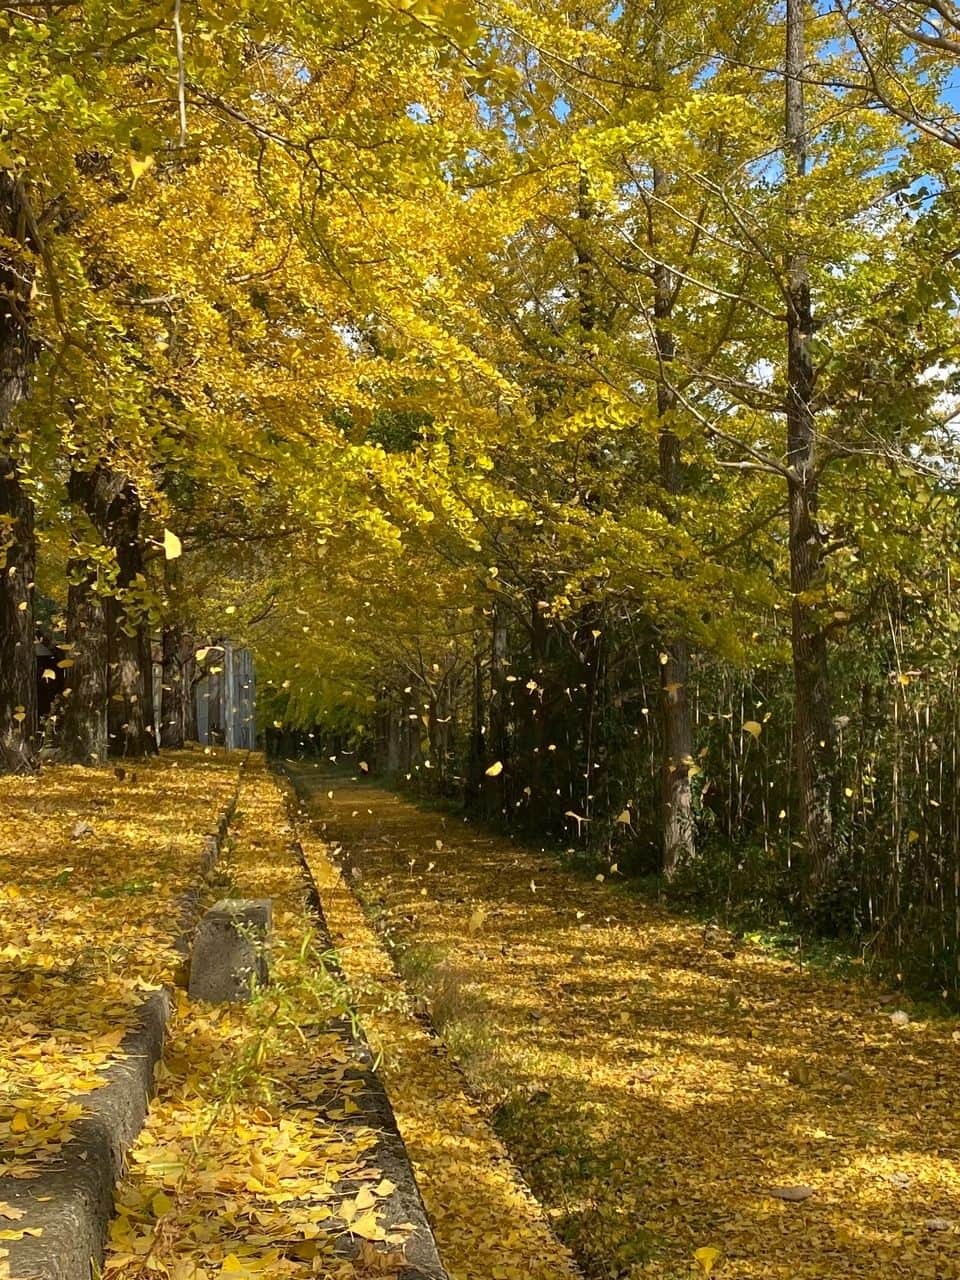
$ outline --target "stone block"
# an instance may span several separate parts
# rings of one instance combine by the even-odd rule
[[[193,999],[216,1003],[249,1001],[254,988],[265,985],[269,981],[268,949],[272,920],[271,900],[224,899],[206,912],[196,930],[190,964],[189,997]]]
[[[203,837],[203,848],[201,856],[201,873],[206,874],[213,870],[219,860],[220,844],[220,839],[217,834],[209,833]]]

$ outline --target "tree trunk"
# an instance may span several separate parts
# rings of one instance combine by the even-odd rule
[[[486,812],[500,820],[506,812],[506,770],[509,747],[509,696],[510,686],[506,678],[508,640],[505,609],[498,600],[493,609],[490,662],[491,688],[489,719],[488,767],[497,762],[504,767],[496,777],[485,777]]]
[[[118,570],[117,595],[107,602],[108,657],[110,674],[109,735],[111,752],[122,757],[156,754],[157,744],[154,729],[152,659],[149,627],[142,617],[129,589],[143,573],[144,566],[140,524],[142,508],[134,486],[127,480],[111,509],[110,536],[116,553]]]
[[[402,771],[402,747],[403,717],[405,710],[390,697],[387,705],[385,731],[386,747],[386,755],[385,766],[387,777],[394,778]]]
[[[180,620],[182,580],[179,560],[166,560],[164,567],[167,600],[166,607],[170,616],[162,631],[162,669],[160,723],[160,747],[168,749],[182,749],[188,733],[188,714],[187,703],[191,694],[186,663],[194,650],[193,639],[185,634]]]
[[[785,407],[787,441],[789,516],[789,546],[792,604],[792,647],[795,688],[795,731],[800,803],[806,843],[803,888],[805,900],[811,901],[825,882],[835,859],[832,814],[833,736],[826,636],[810,597],[822,577],[824,551],[816,516],[818,493],[814,399],[816,376],[810,345],[813,329],[812,301],[807,256],[801,245],[787,244],[787,393]],[[799,195],[797,189],[806,172],[806,126],[803,83],[805,69],[804,0],[787,0],[785,75],[786,190],[788,237],[798,214]]]
[[[196,690],[199,678],[197,672],[197,664],[195,656],[195,638],[191,635],[189,652],[185,656],[183,663],[183,676],[185,688],[184,721],[184,734],[186,742],[199,742],[199,728],[198,724]]]
[[[473,811],[478,808],[483,786],[485,745],[484,720],[484,674],[480,632],[474,636],[474,649],[472,661],[471,700],[471,720],[469,734],[465,797],[468,810]]]
[[[548,744],[547,725],[547,699],[550,695],[546,673],[549,639],[547,624],[535,591],[530,602],[529,634],[531,678],[539,688],[536,692],[525,690],[525,681],[518,682],[514,696],[519,698],[523,748],[521,757],[530,790],[530,804],[528,816],[538,830],[548,821],[552,820],[551,810],[556,811],[549,785],[549,762],[544,758]]]
[[[0,453],[0,547],[5,547],[0,576],[0,772],[29,772],[36,768],[37,700],[33,605],[33,593],[36,558],[33,504],[20,479],[14,457],[9,453]]]
[[[162,629],[162,669],[160,747],[168,749],[182,749],[188,736],[189,717],[187,704],[191,693],[186,667],[189,655],[193,648],[192,638],[185,635],[179,623],[171,623]]]
[[[15,246],[27,243],[24,204],[18,182],[8,172],[0,171],[0,232],[5,240],[0,246],[0,772],[29,772],[36,768],[37,702],[33,602],[36,549],[33,502],[20,473],[17,442],[11,421],[15,408],[26,395],[34,352],[26,325],[34,270],[28,255],[18,253]]]
[[[67,676],[60,748],[62,760],[86,764],[104,763],[108,756],[107,711],[109,694],[107,640],[103,597],[96,591],[98,571],[85,559],[70,561],[66,628],[69,658],[72,663]]]
[[[693,741],[687,686],[689,671],[689,646],[684,638],[662,636],[660,653],[661,791],[662,868],[665,877],[672,878],[681,862],[693,859],[696,854],[695,828],[690,770]],[[674,302],[674,275],[666,265],[658,262],[653,269],[654,297],[654,334],[658,360],[657,405],[661,426],[659,433],[659,475],[661,488],[666,496],[665,506],[667,517],[673,523],[677,518],[676,504],[672,501],[682,490],[682,464],[680,442],[669,422],[669,416],[676,407],[676,394],[669,380],[669,369],[675,355],[675,339],[668,325]],[[653,167],[653,195],[658,196],[666,184],[666,177],[658,167]]]
[[[67,490],[73,506],[73,548],[68,566],[67,637],[70,666],[66,683],[60,753],[62,760],[85,764],[96,764],[106,760],[108,753],[107,721],[109,693],[108,664],[108,644],[104,603],[106,592],[101,577],[105,570],[81,550],[84,539],[83,519],[88,520],[96,538],[104,540],[111,503],[116,496],[119,480],[107,468],[98,465],[87,471],[72,470]]]

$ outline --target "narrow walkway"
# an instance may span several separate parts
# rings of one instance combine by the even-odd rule
[[[40,775],[0,778],[0,1177],[31,1180],[43,1165],[56,1164],[83,1110],[80,1099],[104,1083],[103,1071],[121,1056],[121,1041],[136,1024],[146,996],[169,980],[180,959],[175,944],[182,925],[183,898],[194,886],[205,833],[236,785],[238,760],[196,751],[138,763],[135,768],[47,766]],[[0,1230],[15,1231],[0,1219]]]
[[[450,1280],[577,1280],[571,1257],[551,1231],[541,1206],[531,1196],[477,1103],[467,1095],[462,1076],[411,1007],[410,997],[394,973],[390,958],[364,918],[359,903],[329,855],[325,843],[300,830],[302,845],[368,1041],[381,1058],[379,1073],[386,1086]]]
[[[177,1013],[165,1050],[158,1091],[142,1131],[129,1154],[127,1174],[118,1187],[103,1272],[107,1280],[143,1280],[153,1276],[179,1280],[267,1280],[314,1276],[327,1280],[355,1280],[399,1274],[410,1231],[384,1213],[394,1188],[377,1164],[377,1132],[356,1120],[362,1083],[351,1070],[354,1060],[330,1022],[346,1008],[339,984],[327,975],[305,900],[303,876],[291,848],[285,804],[273,777],[254,758],[244,772],[236,817],[207,897],[242,896],[272,900],[271,984],[249,1004],[215,1005],[193,1001],[178,992]],[[347,1238],[351,1238],[359,1256],[343,1257]]]
[[[455,819],[425,812],[380,788],[303,764],[295,772],[310,792],[313,816],[381,929],[458,976],[466,995],[481,1001],[489,1050],[471,1065],[482,1086],[502,1097],[497,1126],[555,1226],[596,1280],[653,1275],[672,1280],[710,1270],[727,1280],[822,1280],[960,1277],[960,1033],[957,1022],[904,1015],[868,988],[846,985],[672,916],[609,883],[585,882],[545,855],[538,856]],[[433,1136],[423,1131],[426,1103],[407,1119],[407,1136],[439,1234],[458,1210],[428,1169],[431,1142],[440,1143],[450,1121],[438,1105]],[[362,934],[342,881],[327,875],[330,924],[343,935],[346,968]],[[383,1025],[387,1078],[404,1128],[404,1046]],[[461,1134],[449,1132],[450,1157],[470,1177],[471,1153]],[[495,1205],[502,1231],[516,1221],[507,1205]],[[471,1266],[465,1257],[464,1276],[514,1274]]]

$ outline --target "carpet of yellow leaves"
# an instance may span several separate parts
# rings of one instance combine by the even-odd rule
[[[0,778],[0,1175],[31,1178],[43,1163],[56,1157],[82,1112],[82,1097],[103,1083],[103,1069],[118,1057],[120,1043],[136,1021],[136,1009],[171,975],[179,960],[175,947],[183,908],[182,896],[197,883],[203,839],[236,785],[237,764],[198,751],[138,764],[134,770],[52,766],[36,777]]]
[[[433,1225],[441,1256],[452,1280],[572,1280],[576,1273],[570,1255],[551,1232],[542,1210],[520,1178],[477,1102],[468,1095],[462,1076],[413,1009],[389,957],[366,922],[359,905],[320,841],[301,831],[301,840],[366,1033],[374,1049],[382,1055],[381,1076],[385,1083]],[[370,824],[366,791],[358,801],[363,816],[354,821],[358,832]],[[370,792],[370,798],[383,802],[383,793]]]
[[[423,811],[381,789],[313,772],[314,813],[393,938],[427,944],[453,961],[483,1001],[497,1051],[489,1081],[501,1096],[497,1125],[526,1177],[591,1277],[685,1278],[711,1271],[722,1280],[950,1280],[960,1275],[960,1038],[956,1021],[905,1013],[866,984],[846,984],[662,911],[612,884],[583,880],[554,861],[449,818]],[[450,1091],[442,1058],[435,1054],[439,1101],[431,1110],[426,1064],[421,1081],[407,1064],[411,1056],[427,1063],[433,1051],[387,1012],[372,1019],[388,1053],[386,1073],[440,1233],[465,1232],[453,1269],[467,1277],[506,1274],[470,1259],[472,1205],[484,1199],[495,1222],[472,1230],[522,1234],[520,1197],[477,1186],[489,1167],[446,1099]],[[344,961],[387,983],[349,897],[315,851],[317,874],[348,947]],[[451,1162],[447,1187],[430,1160],[446,1144]],[[462,1113],[479,1135],[485,1132],[477,1110],[464,1100]]]
[[[280,790],[255,756],[243,772],[238,808],[210,895],[272,899],[271,982],[249,1005],[233,1006],[192,1003],[181,991],[157,1093],[145,1126],[130,1154],[128,1173],[120,1187],[103,1274],[113,1280],[128,1280],[147,1275],[183,1280],[320,1275],[328,1280],[396,1275],[407,1231],[384,1226],[380,1206],[394,1189],[372,1160],[377,1133],[355,1119],[362,1081],[347,1074],[356,1061],[330,1023],[347,1009],[341,983],[327,973],[307,908],[305,888]],[[351,1261],[341,1255],[348,1240],[357,1256]]]

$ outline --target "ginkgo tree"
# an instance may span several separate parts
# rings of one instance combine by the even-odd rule
[[[950,791],[913,706],[917,778],[904,819],[903,705],[930,671],[930,723],[951,724],[947,658],[930,637],[950,628],[955,551],[951,416],[956,377],[955,216],[947,36],[895,6],[650,5],[501,0],[495,6],[377,1],[314,8],[224,0],[210,8],[97,4],[6,12],[0,196],[4,294],[0,396],[0,735],[5,769],[35,763],[34,580],[63,619],[65,687],[47,736],[53,750],[79,762],[179,745],[192,733],[190,683],[228,637],[252,645],[262,672],[263,723],[353,742],[368,764],[458,793],[489,819],[625,852],[679,885],[754,846],[782,872],[782,900],[816,917],[852,879],[867,916],[907,850],[923,858],[922,909],[929,909],[951,857],[947,817],[925,812],[926,783]],[[876,854],[870,826],[893,832],[890,856]],[[161,705],[153,706],[153,665],[162,658]]]

